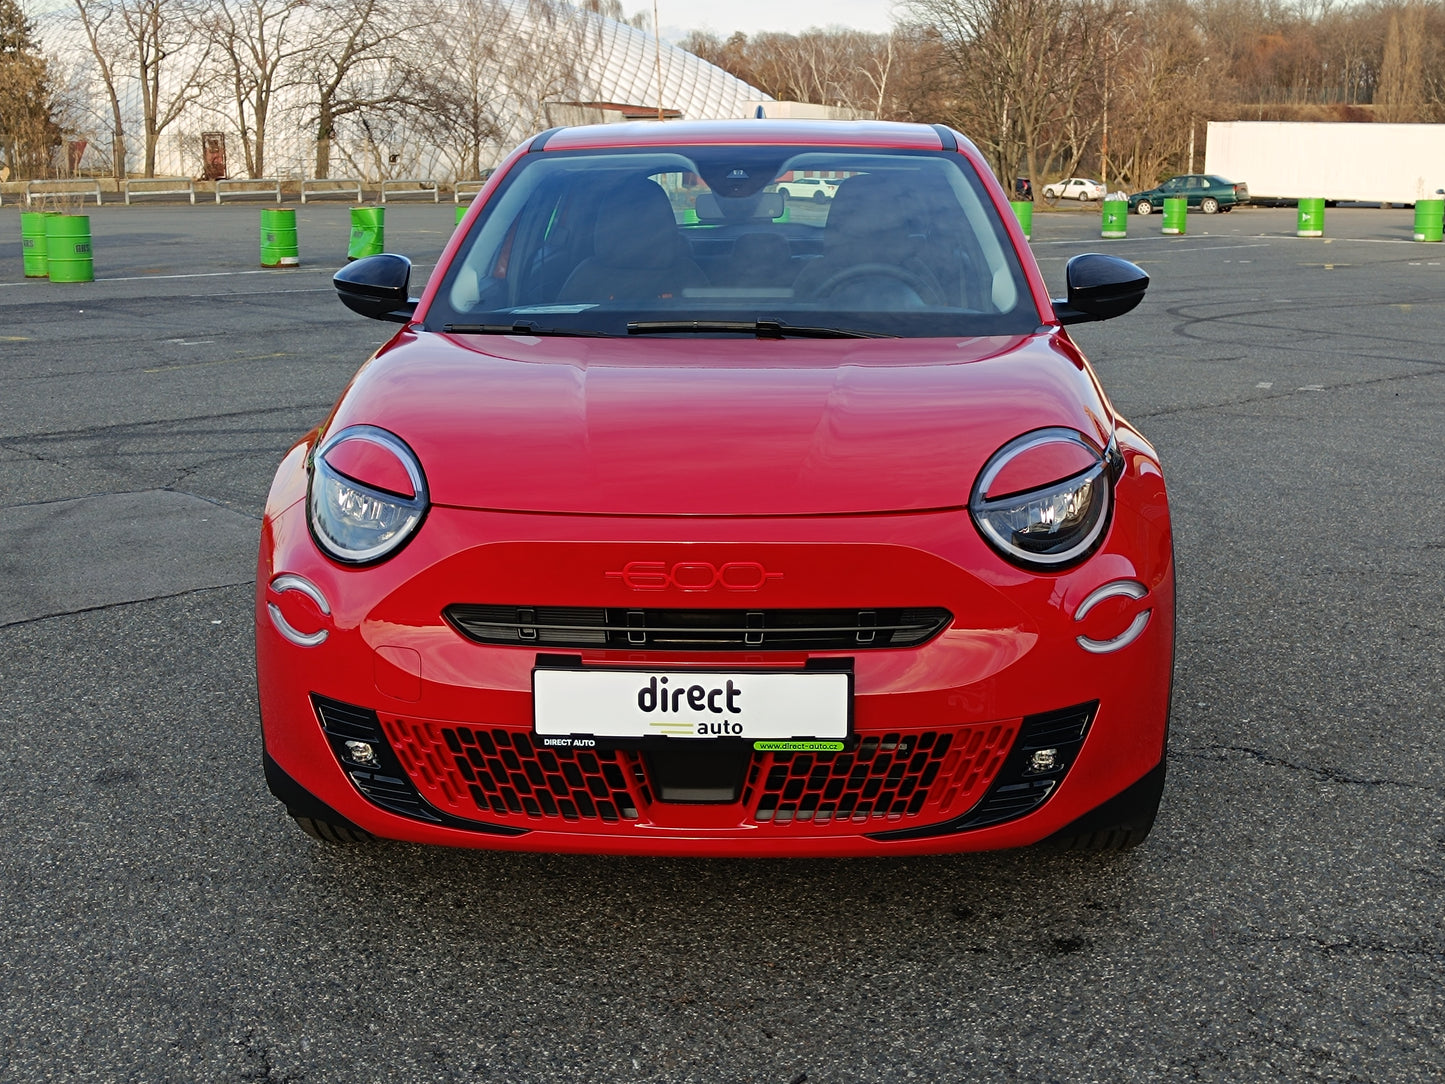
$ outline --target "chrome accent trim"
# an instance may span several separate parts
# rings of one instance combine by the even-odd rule
[[[1143,584],[1133,580],[1116,580],[1104,585],[1091,593],[1078,608],[1074,616],[1075,621],[1082,621],[1097,604],[1107,599],[1115,597],[1127,597],[1138,600],[1148,594],[1148,590]]]
[[[986,463],[971,492],[969,500],[970,517],[979,531],[994,549],[1010,561],[1046,570],[1076,562],[1092,551],[1110,522],[1114,497],[1113,486],[1121,473],[1115,433],[1102,453],[1084,434],[1068,427],[1047,427],[1021,435],[997,450]],[[1103,507],[1093,528],[1085,538],[1065,552],[1048,554],[1026,551],[1016,546],[983,514],[991,507],[1055,491],[1069,484],[1076,488],[1099,482],[1107,478],[1108,484],[1101,487],[1098,499],[1103,501]],[[1026,491],[989,498],[987,492],[1004,468],[1022,453],[1050,443],[1070,443],[1080,446],[1097,459],[1095,465],[1067,478]]]
[[[1153,609],[1147,609],[1138,615],[1125,631],[1111,640],[1103,641],[1095,640],[1081,635],[1075,638],[1079,644],[1085,651],[1096,654],[1110,653],[1129,645],[1142,633],[1149,622]]]
[[[303,634],[288,623],[276,605],[268,602],[267,609],[273,625],[283,637],[297,646],[306,647],[317,647],[329,637],[329,630],[322,629],[312,634]]]
[[[311,599],[318,607],[324,615],[331,616],[331,611],[328,601],[318,588],[308,580],[296,574],[285,573],[275,576],[270,583],[270,588],[278,593],[283,593],[289,590],[295,590],[299,591]]]

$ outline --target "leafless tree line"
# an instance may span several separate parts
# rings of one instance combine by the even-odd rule
[[[985,151],[999,176],[1042,178],[1090,172],[1117,186],[1151,184],[1162,175],[1185,170],[1200,164],[1207,120],[1251,119],[1445,121],[1445,7],[1440,2],[1340,3],[1330,0],[906,0],[898,26],[888,35],[837,29],[730,37],[693,33],[682,45],[772,95],[869,110],[884,118],[947,122],[968,134]]]
[[[278,129],[293,140],[298,125],[315,138],[310,173],[323,179],[339,168],[362,177],[387,176],[398,149],[425,144],[439,148],[458,178],[475,177],[510,132],[535,126],[581,93],[582,60],[588,53],[597,23],[578,19],[566,0],[529,0],[519,7],[494,0],[452,0],[444,5],[416,0],[70,0],[66,15],[83,35],[83,62],[71,64],[69,85],[57,96],[56,109],[69,131],[104,133],[114,174],[155,176],[158,149],[165,134],[200,125],[223,129],[239,139],[239,168],[253,178],[267,175]],[[613,16],[617,0],[590,0],[586,8]]]

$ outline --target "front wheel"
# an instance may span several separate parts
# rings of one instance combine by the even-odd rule
[[[1153,209],[1151,202],[1147,199],[1138,201],[1136,208],[1137,215],[1145,216],[1151,214]]]
[[[1043,193],[1044,202],[1050,206],[1056,205],[1060,198],[1060,193],[1056,191],[1050,191],[1046,189]]]
[[[824,192],[819,190],[812,193],[812,202],[820,204],[826,202],[828,198]]]
[[[1217,200],[1211,197],[1206,197],[1201,200],[1200,208],[1204,214],[1216,214],[1219,210],[1219,204]]]

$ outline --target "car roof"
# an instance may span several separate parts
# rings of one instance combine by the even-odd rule
[[[854,146],[941,151],[946,147],[940,128],[923,124],[873,121],[749,120],[640,122],[583,126],[555,129],[538,137],[531,149],[558,150],[658,147],[705,144]],[[955,138],[953,131],[945,129],[951,139]]]

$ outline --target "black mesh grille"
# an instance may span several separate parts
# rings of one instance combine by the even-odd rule
[[[442,736],[478,810],[499,816],[556,817],[570,820],[635,821],[639,815],[632,788],[637,788],[645,805],[650,799],[637,756],[628,752],[539,748],[528,734],[498,729],[443,727]]]
[[[455,604],[443,611],[448,621],[462,634],[479,643],[561,647],[648,647],[658,650],[859,650],[916,646],[935,636],[953,617],[943,608],[830,609],[821,610],[626,609],[506,606]]]
[[[846,820],[915,815],[923,806],[952,741],[952,734],[920,733],[863,738],[854,752],[825,755],[803,754],[774,754],[761,785],[754,816],[757,821],[784,824],[797,820],[825,824],[835,819]],[[761,774],[755,766],[753,776]]]

